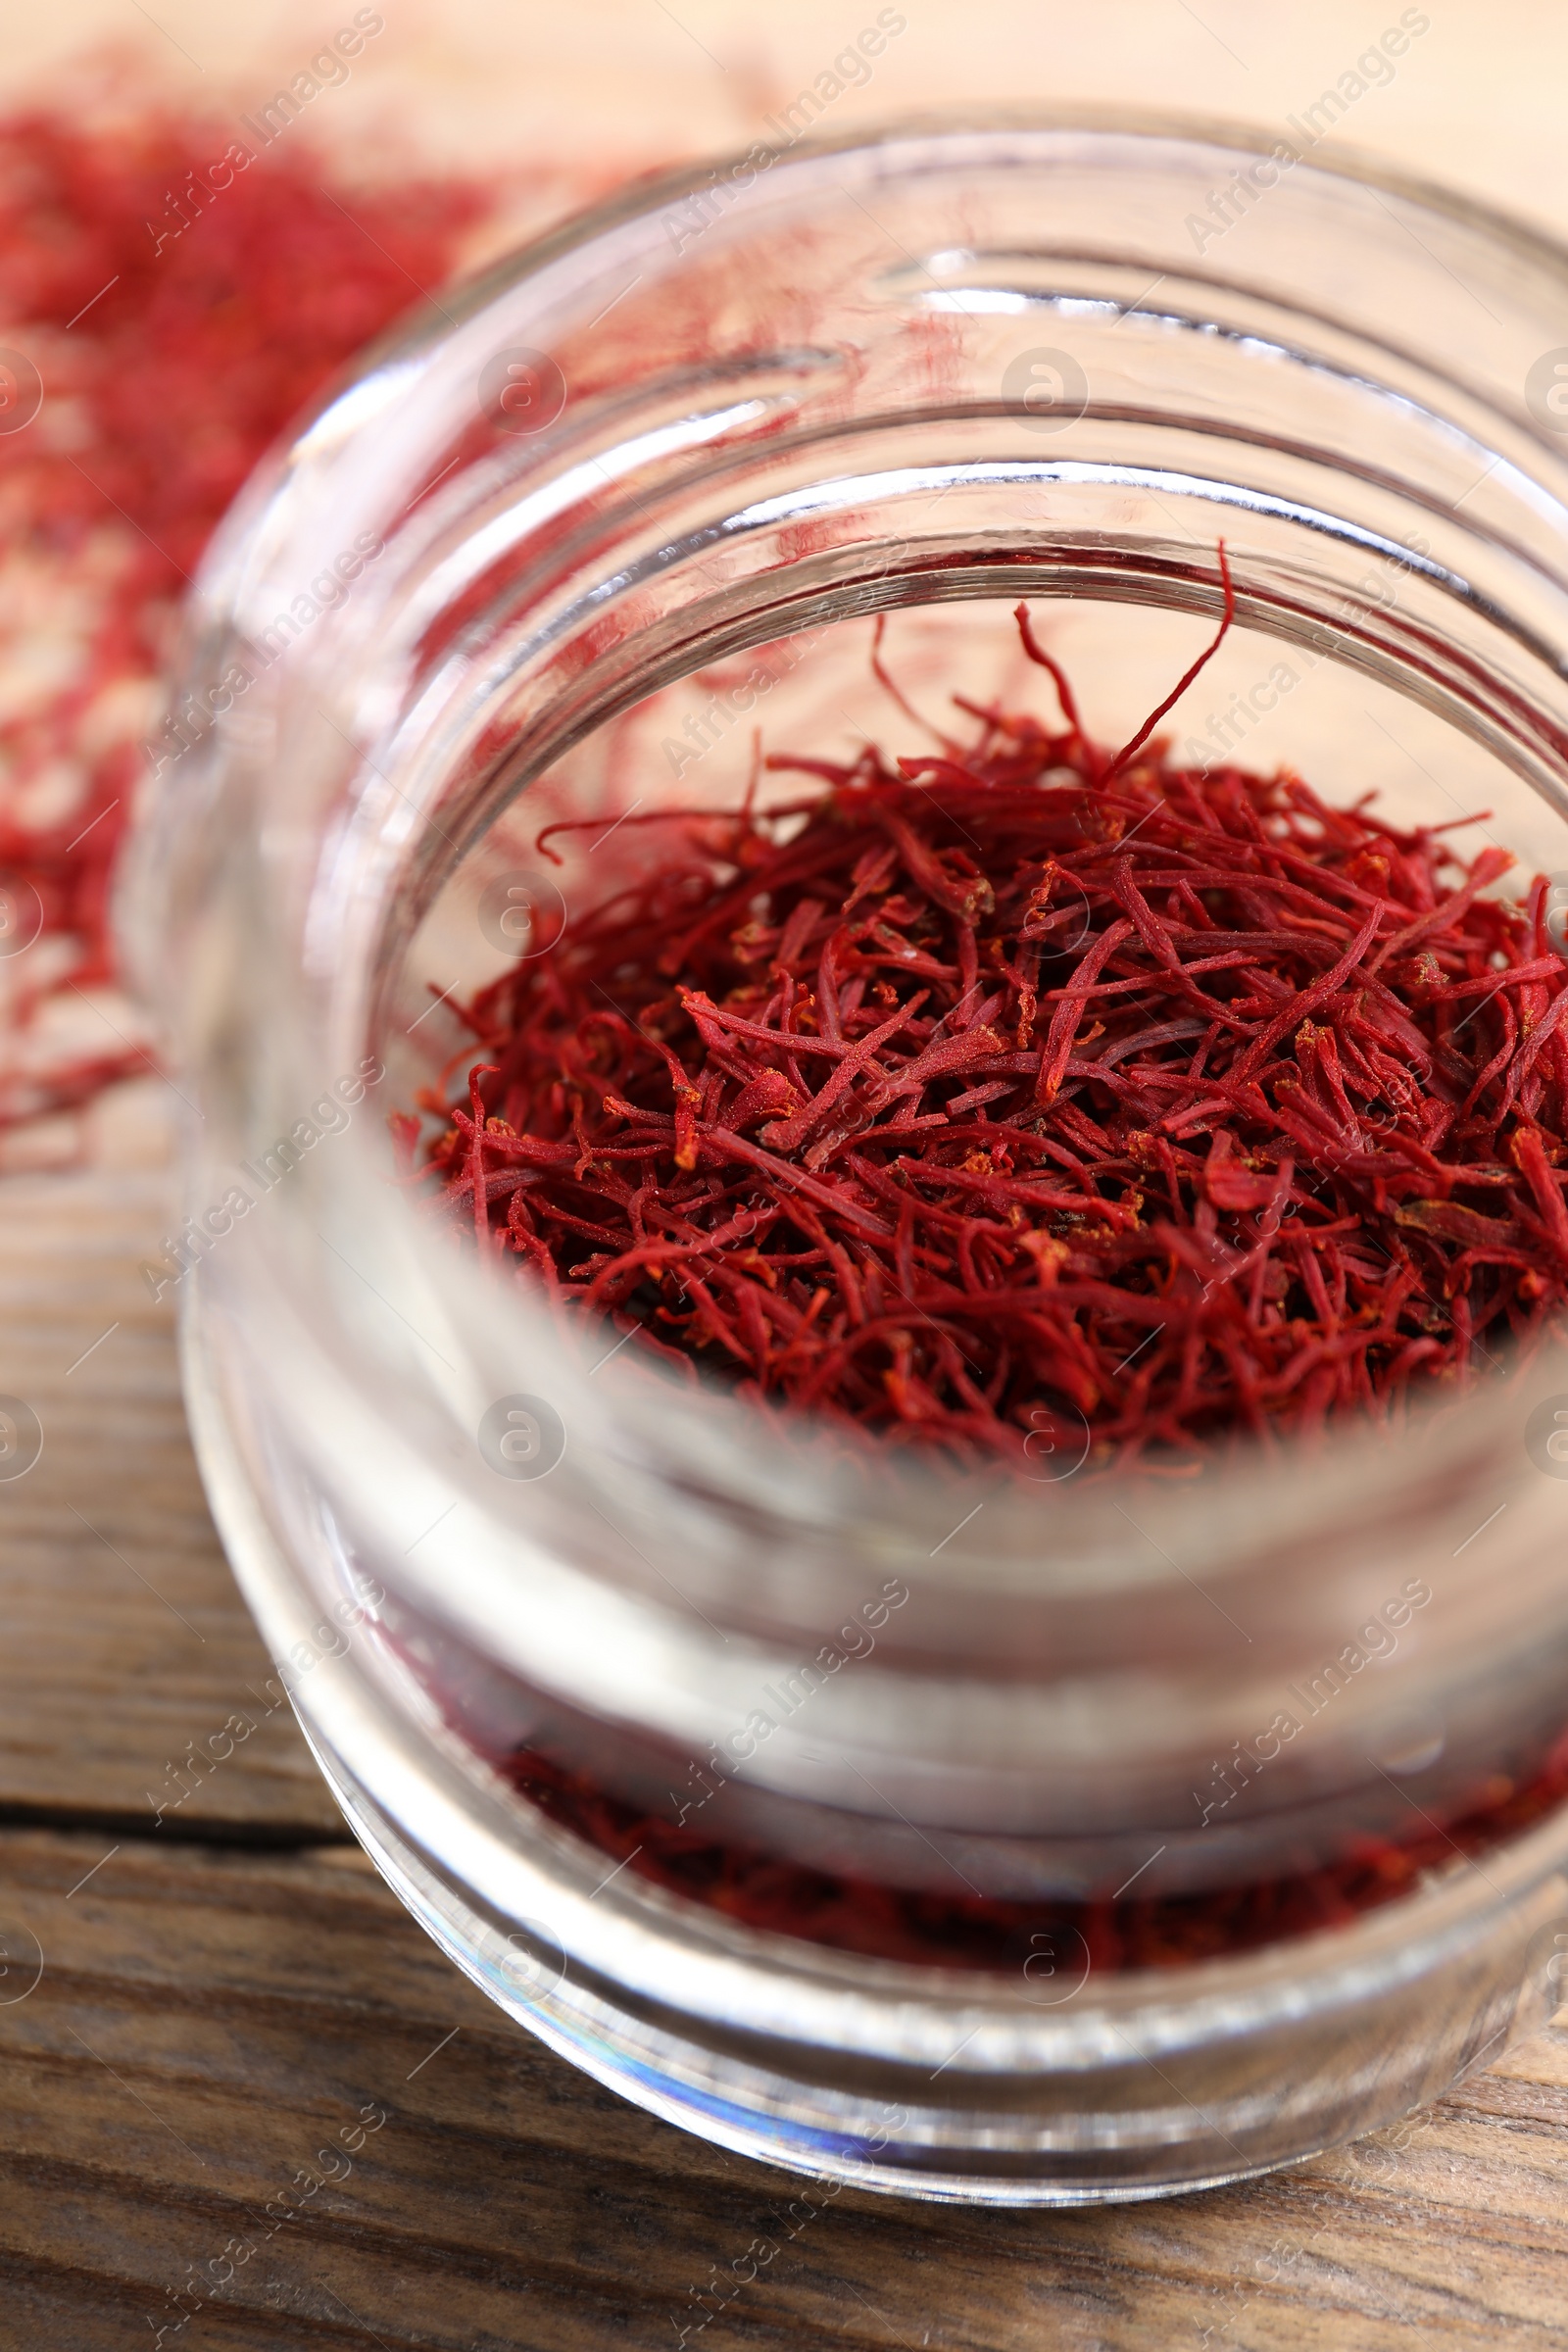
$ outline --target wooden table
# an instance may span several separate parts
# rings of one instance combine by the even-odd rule
[[[167,1223],[167,1178],[154,1172],[0,1180],[0,1392],[27,1396],[47,1433],[37,1467],[0,1492],[0,2348],[51,2352],[171,2344],[215,2352],[324,2346],[662,2350],[702,2316],[688,2293],[746,2248],[801,2184],[675,2132],[568,2069],[487,2004],[410,1922],[346,1834],[289,1717],[277,1711],[176,1812],[155,1812],[180,1756],[261,1693],[269,1668],[213,1535],[184,1430],[170,1321],[137,1277]],[[992,2347],[1259,2347],[1560,2346],[1567,2336],[1568,2034],[1535,2039],[1432,2110],[1352,2149],[1246,2187],[1100,2212],[977,2213],[846,2192],[819,2213],[691,2344],[990,2352]]]

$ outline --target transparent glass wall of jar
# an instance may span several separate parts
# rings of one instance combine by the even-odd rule
[[[674,1391],[606,1334],[570,1342],[520,1282],[496,1283],[430,1230],[393,1175],[384,1120],[461,1050],[451,1003],[612,886],[632,808],[736,805],[759,725],[769,747],[824,751],[905,726],[868,671],[869,615],[889,612],[888,658],[929,710],[952,688],[1027,693],[1006,613],[1026,596],[1103,739],[1122,741],[1189,662],[1219,609],[1218,537],[1238,582],[1238,626],[1171,726],[1179,757],[1294,764],[1336,801],[1374,789],[1400,822],[1477,811],[1530,871],[1568,869],[1568,514],[1558,368],[1568,355],[1568,262],[1553,248],[1457,202],[1217,133],[997,120],[768,151],[638,193],[518,256],[370,358],[241,500],[198,585],[187,689],[153,781],[122,901],[127,945],[193,1098],[187,1224],[164,1264],[183,1302],[192,1424],[223,1539],[325,1772],[390,1881],[457,1961],[555,2047],[662,2115],[740,2149],[914,2193],[1022,2202],[1134,2196],[1258,2170],[1372,2127],[1430,2095],[1554,2003],[1568,1824],[1557,1815],[1360,1920],[1265,1949],[1143,1972],[1087,1972],[1069,1947],[978,1973],[909,1967],[748,1929],[651,1886],[513,1795],[494,1759],[545,1719],[595,1744],[611,1793],[718,1756],[753,1828],[798,1859],[847,1853],[893,1884],[1009,1889],[1228,1886],[1446,1803],[1568,1719],[1567,1487],[1525,1448],[1527,1416],[1568,1383],[1560,1359],[1392,1443],[1346,1436],[1310,1461],[1243,1462],[1176,1490],[983,1481],[968,1499],[909,1458],[867,1479],[806,1436],[787,1456],[735,1397]],[[1410,1584],[1431,1599],[1251,1778],[1223,1768]],[[516,1396],[547,1400],[564,1442],[547,1477],[500,1477],[478,1443],[486,1414]],[[908,1596],[800,1710],[776,1701],[802,1664],[892,1585]],[[553,815],[603,818],[548,864],[535,837]]]

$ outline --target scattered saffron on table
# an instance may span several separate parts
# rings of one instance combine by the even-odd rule
[[[463,235],[489,208],[490,194],[466,182],[406,178],[368,191],[328,166],[302,130],[264,153],[228,123],[118,105],[97,126],[38,109],[0,122],[0,532],[8,563],[0,609],[13,675],[0,720],[0,977],[8,987],[0,1051],[0,1126],[82,1102],[110,1079],[149,1065],[129,1010],[82,1004],[114,978],[107,905],[112,867],[149,747],[156,764],[179,756],[197,730],[179,719],[147,748],[160,709],[159,666],[172,650],[175,609],[215,525],[264,451],[361,345],[451,273]]]
[[[783,807],[626,815],[643,840],[617,893],[472,999],[466,1091],[417,1166],[417,1120],[398,1122],[413,1176],[477,1247],[527,1270],[569,1315],[604,1314],[667,1360],[715,1373],[761,1406],[819,1414],[975,1464],[1084,1460],[1192,1473],[1226,1436],[1310,1435],[1347,1416],[1396,1419],[1414,1384],[1459,1393],[1503,1352],[1518,1354],[1561,1317],[1568,1292],[1564,1120],[1568,1098],[1568,971],[1546,933],[1544,881],[1511,904],[1493,889],[1515,860],[1494,844],[1465,858],[1437,827],[1396,827],[1364,802],[1338,808],[1298,776],[1172,764],[1152,729],[1223,639],[1233,609],[1223,549],[1226,612],[1213,645],[1119,754],[1090,740],[1067,680],[1017,609],[1024,650],[1053,675],[1061,723],[957,698],[968,740],[893,761],[869,746],[855,761],[771,756],[813,787]]]

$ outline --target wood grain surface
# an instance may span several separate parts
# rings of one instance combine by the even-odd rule
[[[472,2347],[671,2346],[703,2314],[689,2292],[760,2240],[776,2248],[722,2315],[687,2341],[793,2347],[1217,2346],[1560,2346],[1567,2328],[1568,2048],[1544,2038],[1419,2119],[1355,2149],[1246,2188],[1097,2213],[987,2214],[823,2191],[681,2135],[576,2075],[513,2027],[446,1964],[351,1847],[271,1855],[131,1840],[25,1830],[0,1836],[0,1912],[17,1990],[0,2010],[0,2344],[92,2347],[177,2340],[189,2345]]]
[[[192,1780],[176,1773],[189,1741],[199,1745],[244,1703],[258,1732],[167,1816],[169,1837],[211,1829],[287,1843],[341,1832],[341,1823],[288,1713],[265,1690],[270,1663],[231,1581],[208,1514],[183,1424],[170,1305],[156,1306],[138,1269],[169,1226],[170,1178],[156,1167],[122,1177],[82,1173],[14,1177],[0,1184],[0,1393],[23,1396],[43,1423],[44,1450],[33,1471],[0,1487],[0,1812],[9,1821],[93,1818],[141,1836],[156,1826],[159,1799],[176,1800]]]
[[[569,2069],[483,2001],[407,1917],[346,1836],[289,1716],[279,1708],[206,1781],[180,1783],[171,1767],[238,1707],[257,1719],[270,1666],[236,1595],[206,1513],[179,1405],[172,1323],[137,1273],[167,1224],[168,1177],[150,1170],[0,1180],[0,1392],[26,1396],[46,1431],[38,1465],[0,1496],[0,2352],[78,2352],[157,2344],[280,2352],[317,2345],[573,2352],[730,2347],[1111,2352],[1503,2345],[1542,2352],[1568,2339],[1568,2035],[1540,2037],[1428,2112],[1352,2149],[1241,2188],[1101,2212],[988,2214],[823,2190],[678,2134]],[[757,2242],[772,2250],[725,2308],[707,2321],[696,2296]]]

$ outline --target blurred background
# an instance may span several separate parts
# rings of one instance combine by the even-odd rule
[[[384,28],[355,63],[351,84],[333,93],[332,136],[374,141],[396,125],[434,163],[554,172],[565,197],[573,182],[749,142],[769,111],[814,79],[878,10],[849,0],[598,0],[574,9],[483,0],[387,0]],[[1402,12],[1396,0],[1321,0],[1309,11],[1247,0],[1122,0],[1097,11],[1047,0],[911,0],[869,83],[833,101],[833,123],[866,122],[894,109],[986,101],[1021,104],[1110,103],[1280,124],[1333,84]],[[1427,32],[1414,40],[1392,80],[1354,104],[1344,127],[1359,146],[1561,227],[1568,205],[1568,155],[1560,133],[1568,20],[1545,0],[1436,3]],[[349,6],[220,6],[217,0],[65,0],[53,9],[9,12],[0,89],[67,105],[82,56],[105,44],[132,50],[171,99],[206,105],[263,99],[354,14]]]

